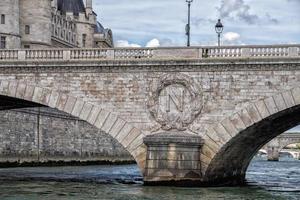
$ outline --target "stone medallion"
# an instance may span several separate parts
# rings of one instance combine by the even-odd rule
[[[203,100],[202,95],[201,88],[196,85],[191,77],[180,73],[173,74],[167,74],[162,76],[157,86],[151,93],[147,105],[150,112],[152,116],[161,126],[162,130],[174,130],[174,129],[182,131],[186,130],[188,127],[196,118],[201,112],[203,105]]]

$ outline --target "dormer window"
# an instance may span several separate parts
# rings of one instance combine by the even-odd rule
[[[6,37],[5,36],[1,36],[0,39],[0,49],[5,49],[6,47]]]
[[[1,24],[5,24],[5,15],[3,14],[1,14]]]
[[[30,34],[30,26],[29,25],[25,25],[25,34]]]
[[[83,34],[82,37],[82,47],[86,47],[86,39],[87,35],[85,34]]]

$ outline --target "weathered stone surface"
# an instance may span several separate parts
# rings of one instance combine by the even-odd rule
[[[203,137],[205,146],[200,152],[199,163],[205,163],[205,167],[201,168],[203,177],[226,178],[233,174],[241,174],[246,164],[257,148],[286,129],[296,125],[299,118],[297,111],[300,103],[299,74],[300,69],[299,58],[218,58],[217,62],[214,58],[207,59],[203,57],[198,60],[166,60],[144,59],[94,60],[90,59],[80,60],[73,59],[54,61],[50,59],[39,62],[32,62],[28,60],[8,61],[0,60],[0,98],[18,104],[22,101],[8,98],[8,94],[28,101],[23,106],[37,106],[30,103],[34,100],[48,106],[57,108],[94,125],[100,130],[105,131],[123,144],[127,150],[134,154],[140,147],[145,136],[161,132],[163,127],[169,131],[181,129]],[[138,162],[144,166],[146,158],[142,159],[145,153],[140,153]],[[270,124],[274,121],[277,129],[272,134]],[[191,101],[193,95],[201,97],[201,101]],[[177,155],[171,152],[168,156],[175,159]],[[188,111],[194,110],[195,114],[190,116]],[[157,112],[151,112],[151,108],[155,108]],[[199,49],[192,49],[198,53]],[[170,165],[174,167],[174,161]],[[111,52],[116,53],[112,48]],[[160,91],[158,95],[154,93]],[[224,171],[229,172],[224,175]]]
[[[265,100],[261,100],[257,102],[256,101],[255,105],[258,111],[259,112],[261,117],[264,118],[268,117],[270,114],[268,110],[264,101]]]
[[[144,143],[146,144],[147,148],[147,152],[146,157],[147,157],[145,169],[144,181],[148,182],[159,181],[181,181],[188,180],[192,181],[201,178],[200,150],[200,148],[203,144],[203,140],[200,136],[194,135],[189,134],[181,132],[164,132],[153,135],[146,136],[144,139]],[[202,149],[208,154],[213,152],[207,148]],[[213,157],[212,153],[210,157]]]
[[[1,116],[0,119],[1,126],[0,127],[0,163],[7,162],[29,162],[66,161],[82,161],[133,161],[133,159],[124,147],[106,133],[98,129],[79,119],[53,109],[47,108],[28,108],[26,109],[19,109],[11,111],[0,111]],[[37,133],[37,116],[40,112],[40,128]]]

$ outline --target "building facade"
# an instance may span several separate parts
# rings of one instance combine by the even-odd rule
[[[106,48],[113,47],[113,40],[112,31],[103,27],[97,20],[97,14],[93,11],[92,0],[86,0],[85,3],[81,0],[0,0],[0,49],[30,48]]]

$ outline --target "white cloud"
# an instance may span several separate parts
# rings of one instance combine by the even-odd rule
[[[160,45],[160,41],[157,39],[155,38],[153,39],[148,42],[147,41],[146,47],[159,47]]]
[[[225,41],[232,42],[236,41],[240,39],[240,34],[233,32],[228,32],[224,34],[224,39]]]
[[[118,40],[117,42],[116,40],[115,46],[118,47],[141,47],[141,45],[133,43],[129,43],[129,41],[125,40]]]
[[[235,32],[241,34],[242,42],[248,44],[271,44],[292,42],[299,43],[300,39],[299,35],[300,31],[300,27],[299,20],[300,16],[299,7],[300,0],[272,0],[267,1],[257,0],[212,0],[208,1],[194,1],[191,8],[191,45],[207,45],[216,40],[214,27],[217,21],[217,17],[221,17],[225,32]],[[147,42],[155,37],[160,41],[160,46],[184,46],[186,42],[185,29],[184,29],[187,22],[187,6],[185,0],[150,0],[146,1],[136,0],[93,0],[95,11],[99,14],[98,19],[104,26],[112,29],[114,35],[115,43],[119,40],[125,40],[129,41],[127,46],[132,46],[129,44],[136,44],[140,46],[146,46]],[[269,37],[275,33],[282,37]]]

